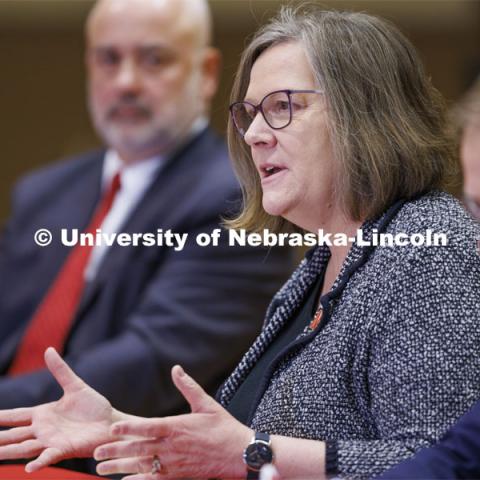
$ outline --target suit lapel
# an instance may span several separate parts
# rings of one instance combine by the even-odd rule
[[[69,233],[74,229],[84,230],[88,223],[100,195],[101,187],[100,183],[103,161],[103,153],[97,152],[87,160],[86,166],[69,173],[60,184],[51,189],[52,199],[47,201],[49,208],[49,217],[42,220],[42,226],[47,228],[53,233],[53,241],[51,246],[42,252],[43,258],[42,262],[43,268],[42,275],[46,290],[40,293],[39,301],[49,286],[54,280],[69,253],[72,249],[63,245],[61,239],[61,230],[65,229]]]
[[[150,232],[155,234],[159,228],[165,231],[170,229],[176,233],[181,233],[181,227],[183,218],[180,214],[182,202],[188,202],[188,192],[195,188],[194,184],[198,181],[198,176],[192,173],[191,168],[198,164],[202,157],[202,150],[210,143],[211,135],[202,133],[175,155],[170,158],[165,166],[158,172],[156,177],[120,231],[131,234]],[[109,248],[94,279],[85,289],[76,317],[79,318],[101,288],[120,264],[124,264],[130,256],[135,254],[135,249],[143,247],[122,247],[115,244]],[[158,255],[158,249],[163,247],[149,247],[152,251],[152,255]]]

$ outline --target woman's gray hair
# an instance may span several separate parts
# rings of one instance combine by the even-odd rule
[[[445,106],[441,96],[431,84],[414,48],[395,26],[384,20],[364,13],[325,11],[313,6],[295,8],[283,7],[277,16],[257,32],[243,53],[232,90],[231,101],[243,100],[249,85],[250,73],[257,58],[268,48],[286,42],[298,42],[302,44],[319,86],[324,92],[329,111],[329,128],[339,175],[334,189],[343,210],[350,219],[357,221],[376,217],[399,198],[409,199],[431,189],[446,189],[460,178],[455,146],[446,116]],[[282,218],[267,215],[262,206],[262,189],[248,147],[236,131],[230,118],[228,129],[228,141],[234,167],[243,189],[244,208],[238,217],[225,223],[230,227],[256,231],[266,228],[276,232],[294,227]]]

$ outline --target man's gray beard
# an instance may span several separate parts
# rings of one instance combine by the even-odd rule
[[[119,132],[116,126],[112,126],[101,129],[97,129],[99,135],[107,146],[116,150],[125,151],[134,154],[140,154],[143,152],[151,150],[157,150],[161,151],[163,147],[169,144],[169,135],[161,131],[154,132],[151,128],[144,132],[135,132],[129,133]]]

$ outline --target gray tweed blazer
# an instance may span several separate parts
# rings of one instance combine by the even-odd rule
[[[322,321],[314,331],[306,329],[291,346],[279,355],[268,368],[260,385],[250,414],[249,425],[256,430],[282,435],[327,441],[336,450],[339,475],[343,478],[369,478],[410,456],[420,448],[432,444],[480,395],[480,256],[476,249],[476,240],[480,238],[480,230],[455,199],[446,193],[433,192],[408,202],[398,202],[380,218],[363,224],[364,238],[370,239],[373,231],[393,233],[425,233],[427,229],[447,234],[448,246],[352,247],[330,292],[320,299],[324,309]],[[317,247],[310,251],[289,280],[273,299],[262,331],[218,393],[218,399],[225,407],[253,366],[282,328],[298,311],[309,288],[328,262],[329,250],[325,247]]]

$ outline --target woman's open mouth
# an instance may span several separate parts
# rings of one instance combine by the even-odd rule
[[[270,165],[266,165],[261,167],[261,180],[262,184],[272,181],[277,178],[284,172],[286,171],[286,168],[280,166]]]

